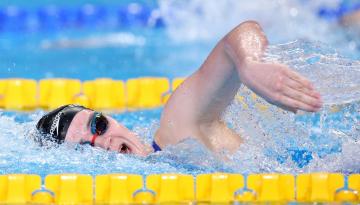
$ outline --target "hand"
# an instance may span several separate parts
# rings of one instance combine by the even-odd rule
[[[307,79],[296,72],[288,68],[287,66],[279,64],[264,63],[251,61],[247,63],[239,72],[240,78],[241,81],[257,94],[269,102],[289,111],[296,113],[297,110],[302,110],[312,112],[318,111],[322,105],[321,95],[316,91],[314,89],[313,85]]]

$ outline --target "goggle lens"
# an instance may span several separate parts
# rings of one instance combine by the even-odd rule
[[[108,125],[108,121],[105,116],[102,115],[102,113],[96,112],[95,112],[93,116],[93,118],[91,122],[91,130],[92,134],[101,135],[105,133],[107,129]]]

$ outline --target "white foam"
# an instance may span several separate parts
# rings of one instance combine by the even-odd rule
[[[236,155],[232,156],[234,170],[242,172],[277,172],[292,173],[325,171],[351,173],[360,171],[359,163],[354,158],[359,152],[360,128],[359,124],[360,114],[359,95],[360,77],[359,62],[349,60],[340,56],[332,49],[320,43],[313,43],[306,41],[297,41],[282,45],[273,45],[268,51],[267,60],[286,63],[311,79],[322,94],[326,104],[319,113],[309,113],[301,112],[296,115],[283,111],[260,98],[253,99],[251,91],[244,87],[239,90],[239,94],[244,97],[247,108],[240,102],[235,101],[227,110],[223,118],[242,135],[245,141]],[[255,104],[260,104],[268,106],[268,110],[260,110]],[[303,164],[293,158],[302,158]],[[307,157],[313,159],[305,163]]]
[[[146,42],[145,38],[142,36],[138,36],[131,33],[123,32],[119,32],[117,33],[112,33],[99,35],[94,35],[83,38],[74,39],[70,38],[63,38],[59,40],[43,40],[40,45],[42,49],[49,49],[70,48],[94,48],[113,47],[117,47],[140,46],[144,46]]]
[[[349,41],[345,34],[346,32],[335,22],[329,22],[318,17],[317,15],[319,8],[323,7],[330,8],[336,8],[339,4],[339,0],[301,1],[296,1],[276,0],[272,1],[266,0],[253,0],[249,1],[243,0],[209,0],[205,1],[199,0],[186,0],[182,1],[172,0],[159,0],[160,10],[163,17],[167,25],[166,29],[170,37],[176,41],[208,41],[215,42],[237,25],[246,20],[256,20],[261,24],[270,41],[274,43],[288,42],[297,39],[306,39],[310,41],[321,41],[340,49],[349,56],[353,56],[357,49],[354,45],[354,41]]]

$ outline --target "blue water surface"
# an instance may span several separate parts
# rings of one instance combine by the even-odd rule
[[[75,173],[97,174],[119,172],[144,174],[174,172],[194,174],[219,171],[243,173],[266,172],[279,172],[294,173],[316,171],[330,171],[348,173],[359,172],[359,105],[358,101],[359,91],[359,64],[357,60],[360,55],[356,47],[356,39],[349,39],[345,32],[335,23],[323,21],[309,8],[305,9],[295,1],[283,1],[271,5],[268,0],[244,1],[209,1],[201,3],[194,1],[170,1],[137,1],[136,3],[157,7],[162,11],[166,27],[149,27],[138,25],[127,27],[95,27],[88,26],[58,30],[11,32],[0,32],[0,78],[25,78],[38,79],[60,77],[88,80],[103,77],[125,80],[131,78],[146,76],[161,76],[171,78],[189,75],[199,67],[219,39],[234,26],[247,19],[256,19],[262,24],[271,42],[275,45],[269,55],[269,60],[275,60],[287,64],[316,82],[318,87],[324,94],[327,103],[335,102],[342,105],[340,111],[332,112],[329,106],[317,114],[301,113],[296,114],[285,113],[272,106],[268,112],[260,112],[254,104],[266,102],[253,102],[250,97],[246,97],[249,109],[235,100],[224,115],[224,120],[245,138],[245,143],[239,148],[239,152],[224,159],[212,153],[195,140],[188,140],[145,158],[123,155],[95,148],[66,143],[59,146],[41,147],[33,141],[35,123],[45,112],[40,110],[28,113],[0,111],[0,174],[15,173],[34,173],[43,176],[52,173]],[[158,125],[162,109],[120,113],[109,113],[118,121],[137,133],[145,143],[150,144]],[[16,5],[31,10],[53,2],[1,1],[0,6]],[[84,1],[64,1],[56,5],[76,8],[84,5]],[[114,7],[118,5],[117,1],[110,1],[106,6]],[[327,67],[332,67],[328,75],[320,75]],[[245,91],[240,90],[239,94],[248,96]],[[339,75],[330,75],[338,70]],[[274,10],[279,15],[274,17]],[[100,0],[93,3],[100,4]]]

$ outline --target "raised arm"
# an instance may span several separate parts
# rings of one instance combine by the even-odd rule
[[[233,99],[242,83],[270,102],[292,111],[299,109],[310,111],[315,111],[320,108],[321,104],[320,95],[314,91],[310,82],[303,77],[283,65],[275,64],[267,64],[260,61],[268,43],[266,38],[260,26],[256,22],[248,21],[239,25],[223,38],[215,47],[201,67],[197,71],[184,81],[172,95],[165,107],[161,118],[160,127],[156,135],[156,141],[162,146],[177,143],[182,140],[189,137],[193,137],[198,139],[211,149],[218,150],[224,147],[235,150],[240,142],[235,134],[220,121],[220,115]],[[229,148],[226,144],[232,144],[235,146]]]

